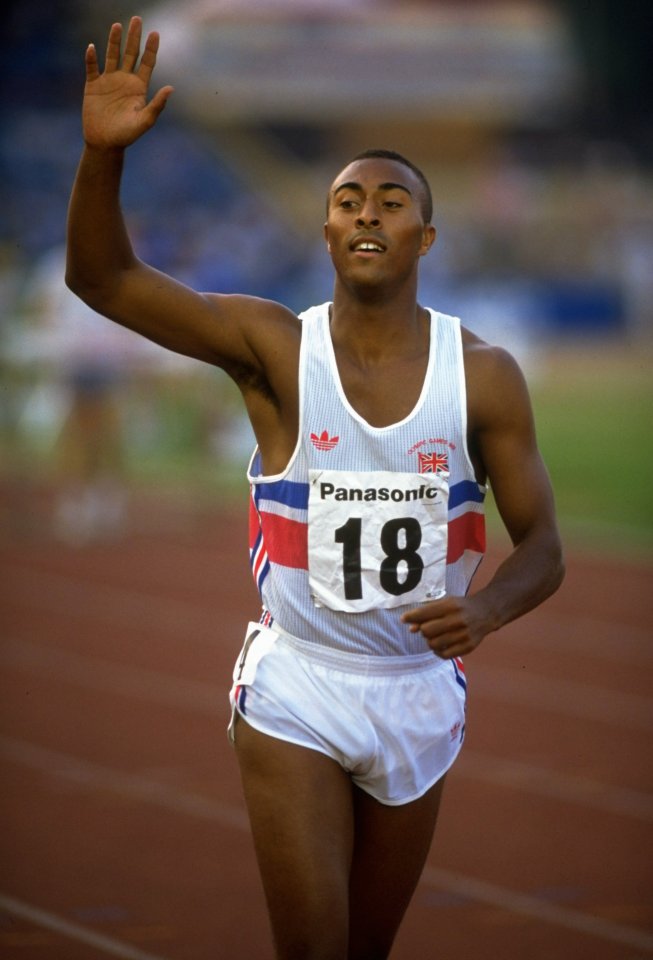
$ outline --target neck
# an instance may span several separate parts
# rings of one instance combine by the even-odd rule
[[[344,349],[352,358],[356,356],[365,362],[381,360],[385,357],[409,356],[422,351],[428,342],[428,312],[417,303],[414,290],[391,300],[351,296],[350,291],[336,283],[331,316],[331,334],[335,349]]]

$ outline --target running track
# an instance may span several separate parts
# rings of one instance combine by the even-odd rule
[[[21,960],[272,960],[266,921],[233,755],[226,741],[226,688],[246,620],[256,612],[256,598],[246,569],[244,515],[198,517],[144,504],[129,535],[114,543],[68,548],[33,530],[7,536],[1,548],[2,650],[0,913],[0,957]],[[653,957],[651,707],[653,665],[650,564],[614,564],[572,555],[566,585],[547,605],[490,639],[466,662],[471,691],[467,744],[449,779],[433,851],[393,953],[393,960],[640,960]]]

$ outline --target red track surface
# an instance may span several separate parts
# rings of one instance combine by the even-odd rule
[[[244,516],[208,517],[177,528],[170,513],[140,512],[137,529],[118,542],[74,548],[35,536],[9,537],[1,550],[2,637],[0,956],[25,960],[87,960],[111,956],[144,960],[272,960],[267,924],[233,756],[226,739],[228,681],[247,619],[256,614],[256,599],[246,567]],[[467,744],[449,779],[433,851],[392,956],[394,960],[643,960],[653,955],[651,849],[653,810],[651,767],[651,567],[572,557],[566,585],[547,605],[490,639],[466,663],[471,687]]]

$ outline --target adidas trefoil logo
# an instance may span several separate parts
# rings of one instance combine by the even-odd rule
[[[324,430],[319,436],[314,433],[310,433],[310,439],[315,448],[321,451],[328,451],[333,449],[338,444],[339,440],[339,436],[330,437],[328,431]]]

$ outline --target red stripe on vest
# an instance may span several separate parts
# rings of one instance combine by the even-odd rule
[[[308,530],[307,525],[278,515],[261,511],[260,515],[263,533],[263,537],[269,560],[274,563],[293,568],[308,569]]]
[[[485,522],[483,514],[470,511],[448,522],[448,538],[447,563],[451,564],[456,562],[468,550],[478,553],[484,553],[486,549]]]

